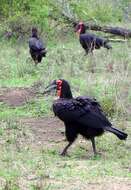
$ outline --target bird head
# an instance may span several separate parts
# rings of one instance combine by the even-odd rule
[[[37,37],[37,35],[38,31],[36,27],[33,27],[32,30],[32,37]]]
[[[80,22],[76,25],[75,30],[76,33],[79,37],[80,34],[84,34],[86,29],[86,28],[83,22]]]
[[[49,93],[52,91],[56,91],[57,96],[60,98],[72,98],[72,95],[69,83],[65,80],[63,79],[57,79],[59,80],[55,80],[48,85],[45,89],[44,94]]]

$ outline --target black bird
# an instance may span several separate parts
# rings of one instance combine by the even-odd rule
[[[104,39],[93,34],[87,33],[86,32],[86,28],[84,23],[82,22],[80,22],[80,23],[76,25],[75,30],[76,33],[78,34],[80,43],[81,45],[84,49],[87,55],[89,52],[93,52],[94,49],[100,49],[102,47],[109,49],[113,48],[111,47],[112,46],[108,44],[108,40]]]
[[[65,134],[67,139],[69,143],[64,149],[61,155],[66,155],[67,151],[67,150],[72,144],[75,140],[79,134],[86,138],[87,139],[91,140],[93,148],[94,154],[96,154],[95,139],[96,136],[100,136],[101,135],[106,131],[108,131],[115,134],[120,140],[124,140],[127,138],[127,134],[119,130],[112,127],[112,125],[103,112],[101,107],[99,103],[95,99],[88,97],[81,96],[76,98],[73,98],[69,83],[65,80],[61,79],[57,80],[54,80],[48,87],[47,86],[44,93],[51,92],[52,90],[56,90],[59,97],[58,99],[53,102],[53,109],[54,113],[58,118],[64,122],[65,126]]]
[[[45,44],[44,46],[43,42],[38,36],[37,28],[33,27],[35,28],[32,28],[32,34],[30,38],[29,39],[29,44],[30,52],[31,56],[35,63],[35,65],[36,65],[41,62],[43,56],[44,57],[45,57],[47,52],[45,48]]]

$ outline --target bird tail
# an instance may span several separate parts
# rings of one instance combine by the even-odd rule
[[[115,128],[111,127],[106,127],[106,129],[105,127],[106,131],[112,132],[114,134],[121,140],[126,140],[126,139],[128,135],[125,133]]]
[[[41,55],[44,57],[46,57],[46,53],[47,53],[46,49],[44,49],[41,51]]]
[[[104,43],[104,47],[108,49],[112,49],[112,46],[106,42]]]

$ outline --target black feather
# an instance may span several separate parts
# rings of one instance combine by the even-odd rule
[[[38,39],[37,33],[37,29],[33,30],[35,29],[32,29],[32,35],[29,39],[29,45],[30,53],[32,58],[35,62],[36,64],[40,62],[41,62],[43,56],[44,57],[45,57],[47,52],[46,53],[46,49],[45,46],[43,42],[39,37]]]
[[[109,49],[111,49],[112,48],[110,44],[108,44],[108,40],[105,39],[97,36],[93,34],[89,33],[85,33],[86,31],[85,25],[83,24],[79,24],[76,26],[76,30],[74,31],[76,31],[80,30],[80,26],[81,28],[79,39],[81,45],[84,49],[87,54],[90,52],[91,52],[95,49],[100,49],[102,47]]]
[[[79,134],[80,134],[87,139],[90,139],[92,142],[94,153],[96,153],[94,138],[101,135],[106,131],[108,131],[116,135],[119,139],[124,140],[127,138],[127,134],[117,129],[113,128],[111,123],[107,118],[103,112],[101,107],[99,103],[93,98],[82,96],[75,98],[72,97],[72,95],[70,87],[67,81],[63,80],[62,86],[61,97],[57,100],[53,102],[53,109],[54,113],[58,118],[64,122],[66,130],[66,137],[69,142],[69,143],[65,148],[62,153],[62,155],[65,154],[70,145],[72,144]]]

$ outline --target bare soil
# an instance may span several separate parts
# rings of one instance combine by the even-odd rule
[[[63,139],[64,137],[64,126],[62,122],[56,118],[54,117],[46,118],[25,118],[21,119],[21,121],[24,125],[28,126],[28,129],[31,129],[32,133],[32,134],[34,137],[34,143],[35,145],[40,144],[49,144],[50,146],[51,142],[56,143],[57,143]],[[30,88],[1,88],[0,91],[0,102],[2,102],[6,104],[11,107],[13,107],[22,106],[22,105],[27,103],[30,100],[39,95],[36,93],[37,89],[35,85],[35,89],[34,87]]]
[[[0,91],[0,102],[3,102],[9,106],[13,107],[20,106],[26,103],[31,99],[36,96],[36,95],[35,91],[31,88],[1,88]]]
[[[55,117],[48,117],[44,118],[26,118],[21,120],[22,123],[26,126],[28,126],[28,128],[32,133],[34,137],[34,142],[33,142],[36,146],[41,145],[46,145],[46,147],[50,146],[55,145],[55,144],[65,140],[64,131],[64,126],[62,122],[58,119]]]
[[[59,189],[62,190],[68,190],[66,189],[71,190],[78,190],[76,189],[81,190],[131,190],[131,183],[128,179],[120,178],[121,179],[115,178],[105,178],[101,179],[96,180],[98,181],[92,182],[87,183],[86,181],[84,182],[82,182],[78,180],[73,180],[73,179],[67,183],[65,185],[64,183],[64,188]],[[56,180],[55,183],[56,185]],[[60,183],[59,181],[58,184]]]

